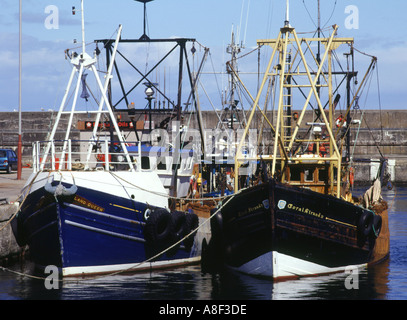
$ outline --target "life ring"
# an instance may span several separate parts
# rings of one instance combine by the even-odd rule
[[[364,243],[366,239],[370,234],[372,230],[373,222],[373,213],[369,211],[363,211],[359,219],[358,228],[357,227],[360,244],[364,244]]]
[[[382,228],[382,217],[379,215],[375,214],[373,218],[373,227],[372,232],[373,230],[373,235],[376,239],[379,236]]]
[[[336,123],[335,121],[337,128],[343,127],[342,126],[346,127],[347,123],[343,116],[341,115],[336,119]]]
[[[163,245],[167,245],[171,241],[173,226],[171,215],[167,210],[163,209],[157,209],[152,211],[148,218],[144,228],[144,237],[147,243],[161,248]]]

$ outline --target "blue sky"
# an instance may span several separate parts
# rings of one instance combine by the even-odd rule
[[[205,65],[218,72],[224,71],[226,58],[225,47],[229,42],[232,27],[241,29],[240,38],[245,44],[245,52],[256,46],[256,39],[275,38],[284,21],[285,9],[285,0],[156,0],[148,4],[148,35],[152,38],[183,37],[196,39],[211,50],[211,61]],[[64,57],[64,50],[75,46],[73,39],[80,39],[80,14],[72,16],[72,6],[80,7],[80,0],[23,0],[23,96],[22,101],[23,111],[58,109],[69,75],[71,67]],[[403,0],[376,1],[364,0],[323,0],[321,4],[323,26],[335,24],[339,26],[339,37],[355,37],[356,48],[378,57],[381,94],[381,108],[386,109],[397,109],[406,108],[406,86],[403,73],[407,72],[407,40],[405,34],[406,24],[404,16],[407,11],[407,2]],[[111,38],[120,23],[124,26],[122,38],[139,38],[142,34],[142,4],[131,0],[85,0],[86,28],[86,40],[91,43],[93,39]],[[0,85],[0,111],[11,111],[18,108],[18,0],[2,0],[2,9],[0,13],[0,40],[2,44],[0,48],[1,70]],[[316,0],[291,0],[290,21],[298,32],[315,30],[316,18]],[[358,29],[347,29],[346,20],[349,16],[344,9],[352,4],[358,8]],[[45,23],[50,14],[44,11],[51,5],[58,8],[58,29],[47,29]],[[217,93],[213,79],[211,84],[207,84],[208,91],[212,94]],[[145,55],[146,51],[141,51],[137,53],[141,61],[145,61]],[[218,80],[224,87],[225,79]],[[246,66],[241,65],[239,69],[244,70]],[[91,45],[88,50],[93,50],[95,46]],[[369,61],[361,64],[365,67]]]

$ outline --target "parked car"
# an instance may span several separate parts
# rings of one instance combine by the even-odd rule
[[[18,159],[16,153],[11,149],[0,149],[0,170],[4,170],[8,172],[6,173],[11,173],[12,170],[17,170],[18,164]]]

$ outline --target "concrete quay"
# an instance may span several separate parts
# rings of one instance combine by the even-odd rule
[[[26,251],[26,247],[22,248],[18,245],[13,234],[10,222],[16,213],[19,207],[19,202],[17,201],[26,182],[33,170],[28,168],[23,168],[22,173],[22,179],[17,181],[17,173],[13,172],[10,174],[0,172],[0,251],[0,265],[6,265],[22,257]]]

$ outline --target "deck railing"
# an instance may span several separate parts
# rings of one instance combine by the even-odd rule
[[[132,150],[122,150],[120,142],[104,140],[96,142],[89,142],[89,140],[55,140],[51,141],[38,141],[33,144],[33,168],[34,172],[42,171],[87,170],[124,171],[128,170],[143,171],[159,170],[162,173],[171,173],[175,167],[182,173],[187,174],[191,172],[197,159],[194,153],[183,150],[178,154],[168,148],[162,148],[158,147],[145,150],[142,147],[140,142],[127,142],[126,147]]]
[[[53,170],[120,170],[141,169],[141,153],[139,152],[132,152],[131,157],[131,162],[126,161],[126,151],[121,150],[120,145],[116,142],[111,142],[106,140],[98,142],[92,142],[80,140],[72,140],[67,140],[39,141],[33,143],[33,168],[34,172],[42,170],[46,171]],[[45,151],[49,148],[49,152]]]

